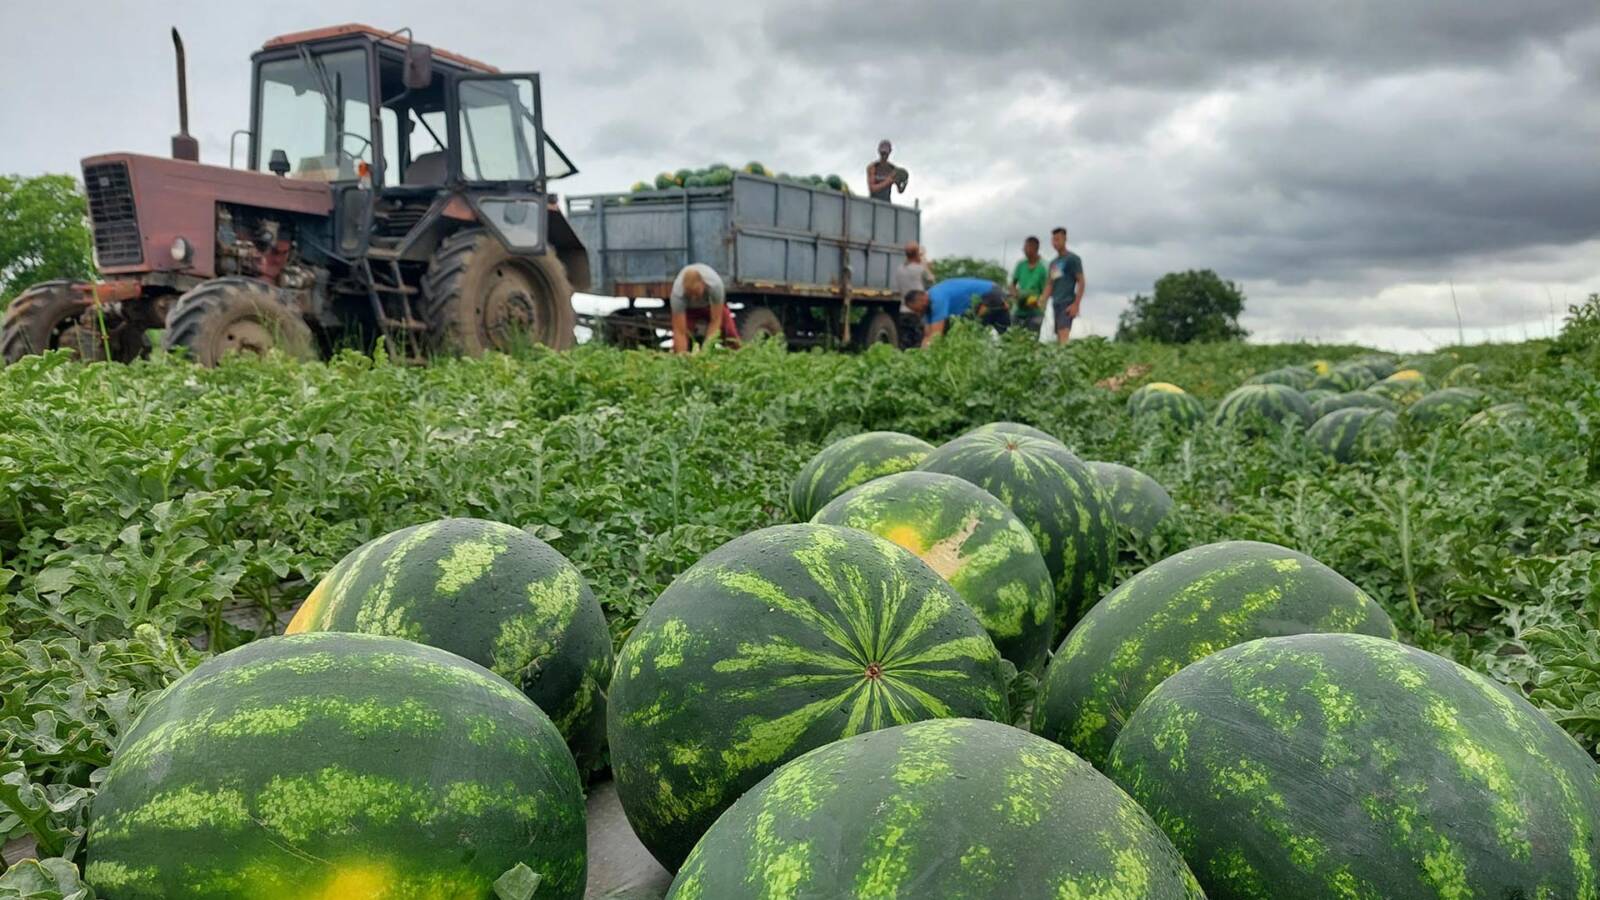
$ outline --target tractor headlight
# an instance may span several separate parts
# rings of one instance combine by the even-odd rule
[[[192,255],[193,251],[192,245],[182,236],[174,238],[170,248],[171,256],[173,260],[180,263],[189,261]]]

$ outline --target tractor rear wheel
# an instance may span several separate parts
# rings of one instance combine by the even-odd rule
[[[26,355],[37,354],[53,349],[78,349],[82,341],[79,318],[91,305],[85,293],[69,281],[52,281],[34,286],[16,297],[6,310],[0,325],[0,351],[6,364],[14,363]]]
[[[854,332],[853,337],[859,349],[865,350],[876,344],[882,343],[898,349],[899,343],[899,330],[893,315],[883,309],[877,309],[870,312],[859,330]]]
[[[741,342],[747,346],[764,337],[776,339],[784,336],[784,330],[780,319],[769,306],[745,306],[737,317]]]
[[[181,296],[168,314],[163,342],[164,349],[186,348],[192,359],[204,366],[215,366],[229,353],[244,353],[263,356],[275,348],[292,357],[309,360],[319,358],[314,335],[302,316],[279,298],[275,289],[261,281],[239,277],[223,277],[204,282]]]
[[[572,347],[575,342],[572,290],[564,265],[551,253],[533,257],[513,255],[493,234],[481,229],[466,229],[445,239],[435,252],[423,282],[425,317],[437,351],[473,357],[491,351],[509,352],[534,342],[560,350]]]

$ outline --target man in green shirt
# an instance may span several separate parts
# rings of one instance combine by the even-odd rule
[[[1040,256],[1040,240],[1035,236],[1030,236],[1025,239],[1023,247],[1024,258],[1016,263],[1011,276],[1010,294],[1013,300],[1013,316],[1015,326],[1037,332],[1043,320],[1043,307],[1041,301],[1048,282],[1048,265]]]

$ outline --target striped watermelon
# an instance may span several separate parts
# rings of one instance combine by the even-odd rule
[[[1463,423],[1460,430],[1464,432],[1491,427],[1506,429],[1515,427],[1532,421],[1532,415],[1527,406],[1521,403],[1506,403],[1493,406],[1474,414]]]
[[[1296,389],[1275,383],[1246,384],[1227,395],[1219,404],[1213,415],[1213,421],[1217,426],[1256,435],[1270,434],[1287,425],[1298,428],[1312,424],[1310,406]]]
[[[813,522],[870,531],[913,552],[949,583],[976,614],[1003,657],[1023,670],[1041,669],[1053,641],[1054,595],[1051,574],[1029,531],[1009,507],[979,487],[954,476],[925,472],[909,472],[882,477],[845,493],[820,511]]]
[[[1173,500],[1164,487],[1152,478],[1133,468],[1109,462],[1090,461],[1086,463],[1096,478],[1111,508],[1111,514],[1119,527],[1136,539],[1142,539],[1152,534],[1173,509]]]
[[[1273,384],[1286,386],[1298,391],[1310,388],[1318,376],[1311,368],[1303,366],[1289,366],[1264,372],[1247,379],[1245,385],[1262,385]]]
[[[1326,399],[1337,396],[1337,392],[1329,389],[1321,388],[1314,388],[1301,392],[1302,397],[1314,410],[1316,404]]]
[[[1158,382],[1144,385],[1132,393],[1127,402],[1127,411],[1137,421],[1157,421],[1176,430],[1188,431],[1192,429],[1206,418],[1203,402],[1176,385]]]
[[[1375,379],[1381,380],[1395,373],[1399,368],[1394,357],[1384,354],[1371,354],[1354,358],[1346,361],[1347,363],[1361,366],[1369,370]]]
[[[1432,389],[1425,377],[1417,369],[1402,369],[1370,386],[1365,390],[1385,397],[1403,406],[1407,406],[1420,399]]]
[[[1342,463],[1348,463],[1378,455],[1397,445],[1397,417],[1395,413],[1371,408],[1351,407],[1334,411],[1316,421],[1307,433],[1308,440],[1318,449]]]
[[[1005,502],[1028,527],[1050,569],[1056,589],[1056,635],[1062,634],[1109,587],[1116,550],[1116,524],[1093,474],[1081,460],[1058,442],[990,432],[969,434],[938,447],[918,468],[964,478]]]
[[[819,748],[783,766],[739,800],[701,840],[674,882],[668,900],[762,900],[782,898],[899,898],[925,900],[968,898],[1070,898],[1112,900],[1204,900],[1198,885],[1173,846],[1145,812],[1104,776],[1064,749],[1008,726],[968,718],[918,722],[854,737]]]
[[[1018,435],[1061,443],[1059,439],[1049,433],[1035,427],[1024,424],[1012,422],[994,422],[972,429],[969,433],[992,433]]]
[[[1117,739],[1107,772],[1154,816],[1189,861],[1211,900],[1350,897],[1456,900],[1460,898],[1596,900],[1600,841],[1600,769],[1568,735],[1516,694],[1444,658],[1383,639],[1361,635],[1310,634],[1259,640],[1212,655],[1163,682],[1141,705]]]
[[[1487,372],[1483,367],[1472,363],[1466,363],[1456,367],[1446,374],[1442,383],[1447,387],[1456,387],[1480,383],[1485,380]]]
[[[1357,632],[1393,638],[1397,630],[1385,612],[1359,588],[1315,559],[1290,549],[1267,543],[1232,541],[1197,547],[1164,559],[1126,581],[1091,610],[1065,640],[1050,663],[1034,710],[1033,731],[1103,765],[1122,725],[1152,689],[1188,664],[1218,650],[1258,638],[1307,632]]]
[[[1376,382],[1377,379],[1370,369],[1363,365],[1351,363],[1344,363],[1331,369],[1313,382],[1313,388],[1323,388],[1339,393],[1362,390]]]
[[[1312,414],[1315,420],[1319,420],[1333,411],[1350,408],[1366,408],[1398,412],[1400,408],[1396,402],[1380,395],[1363,390],[1338,394],[1318,401],[1312,405]]]
[[[792,486],[790,494],[790,511],[797,521],[808,521],[828,502],[852,488],[875,478],[912,469],[933,449],[932,445],[915,437],[895,432],[878,431],[859,434],[836,441],[821,451],[804,466]]]
[[[910,552],[874,535],[852,529],[810,524],[773,527],[741,537],[717,549],[679,576],[646,612],[620,653],[609,696],[608,732],[618,795],[637,836],[664,866],[676,869],[702,834],[732,802],[783,763],[815,747],[861,732],[932,717],[1007,718],[1002,660],[976,616],[947,583]]]
[[[451,653],[401,639],[361,634],[317,633],[263,639],[208,660],[157,697],[122,740],[92,809],[86,877],[107,898],[490,898],[496,878],[521,863],[540,876],[539,898],[582,898],[586,871],[585,807],[578,773],[556,727],[527,697],[490,672]]]
[[[316,587],[290,623],[285,632],[342,631],[398,636],[439,647],[478,663],[523,690],[556,723],[585,772],[599,765],[604,731],[604,690],[611,676],[612,646],[604,614],[578,570],[548,544],[511,525],[458,517],[401,529],[348,553]]]
[[[1402,426],[1410,432],[1419,435],[1446,428],[1456,429],[1469,418],[1489,405],[1490,401],[1485,393],[1474,388],[1450,387],[1431,393],[1417,400],[1402,413],[1400,419]]]

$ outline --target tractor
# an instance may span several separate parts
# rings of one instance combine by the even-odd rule
[[[230,353],[262,354],[273,349],[304,359],[326,357],[340,348],[372,349],[381,338],[389,353],[420,361],[437,354],[473,355],[537,344],[563,349],[574,343],[573,290],[588,288],[587,251],[547,191],[549,182],[573,174],[576,168],[544,131],[538,74],[502,73],[489,65],[412,40],[409,29],[390,32],[354,23],[275,37],[254,54],[250,127],[233,134],[247,139],[243,168],[202,164],[188,127],[185,60],[181,38],[175,30],[180,131],[172,140],[172,159],[119,152],[84,159],[81,166],[100,278],[93,282],[46,282],[16,297],[0,325],[0,349],[7,364],[31,353],[67,348],[87,360],[131,361],[150,351],[150,331],[163,328],[162,345],[211,366]]]

